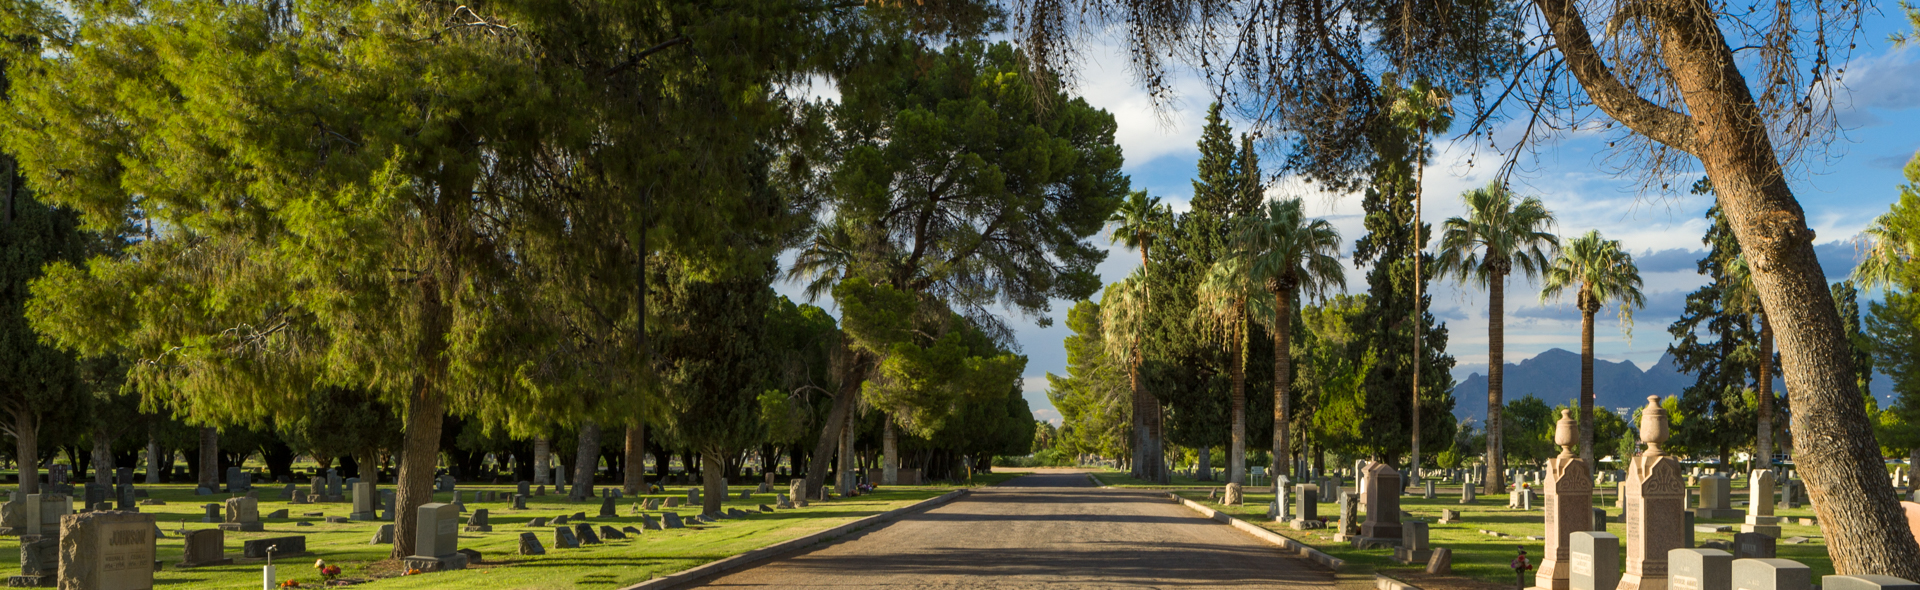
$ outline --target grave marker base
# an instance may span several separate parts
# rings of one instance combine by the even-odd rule
[[[421,572],[451,571],[465,569],[469,562],[468,556],[461,553],[455,553],[444,556],[435,557],[417,556],[410,556],[402,559],[403,563],[408,570],[417,570]]]

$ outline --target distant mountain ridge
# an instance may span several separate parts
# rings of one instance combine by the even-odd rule
[[[1695,381],[1693,377],[1678,370],[1670,353],[1664,355],[1644,372],[1631,361],[1618,362],[1594,359],[1595,406],[1607,408],[1643,406],[1647,395],[1678,395]],[[1577,353],[1558,348],[1552,348],[1526,360],[1505,364],[1503,399],[1509,403],[1530,394],[1553,406],[1576,401],[1579,395],[1581,356]],[[1487,401],[1487,381],[1483,374],[1474,371],[1454,388],[1456,417],[1473,417],[1476,421],[1485,420]]]

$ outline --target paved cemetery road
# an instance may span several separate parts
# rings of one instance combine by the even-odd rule
[[[1277,548],[1169,501],[1164,492],[1098,489],[1082,472],[1050,472],[1018,477],[996,488],[983,488],[948,504],[812,550],[709,580],[701,588],[795,587],[870,588],[1162,588],[1189,587],[1333,588],[1333,573],[1313,563],[1285,555]]]

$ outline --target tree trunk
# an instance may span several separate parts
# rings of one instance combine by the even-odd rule
[[[1422,298],[1425,281],[1421,269],[1425,243],[1422,233],[1423,207],[1426,123],[1422,122],[1416,154],[1415,215],[1413,222],[1413,256],[1414,284],[1412,322],[1413,357],[1410,399],[1411,433],[1411,461],[1410,478],[1402,480],[1412,484],[1418,482],[1421,462],[1421,422],[1420,409],[1421,371],[1425,358],[1421,342],[1424,329]]]
[[[817,496],[824,485],[832,466],[833,451],[840,445],[840,426],[845,424],[865,378],[868,358],[864,352],[854,351],[846,375],[842,380],[840,391],[835,398],[828,415],[819,440],[808,462],[805,480],[807,494],[811,497]]]
[[[378,449],[365,449],[356,456],[358,475],[361,481],[371,483],[377,486],[380,481],[380,453]]]
[[[1226,458],[1228,462],[1228,482],[1245,485],[1246,420],[1245,411],[1245,375],[1243,359],[1244,349],[1244,338],[1235,333],[1234,342],[1229,345],[1232,381],[1231,404],[1231,443],[1229,452]],[[1236,305],[1236,322],[1242,315],[1241,305]]]
[[[549,439],[545,436],[536,436],[534,440],[534,474],[533,483],[537,485],[551,485],[551,448]]]
[[[627,495],[635,495],[644,493],[647,488],[644,479],[644,464],[645,450],[644,446],[645,430],[644,423],[638,423],[626,429],[625,452],[625,457],[622,470],[624,479],[623,486],[623,493]]]
[[[1146,396],[1139,373],[1141,354],[1137,346],[1131,350],[1127,368],[1131,398],[1133,435],[1132,464],[1130,472],[1134,478],[1150,481],[1152,478],[1146,467],[1148,463],[1147,458],[1153,449],[1151,421],[1147,409]]]
[[[1821,441],[1796,450],[1796,464],[1818,513],[1837,575],[1873,574],[1920,580],[1920,552],[1891,486],[1852,371],[1852,352],[1811,242],[1814,236],[1790,188],[1760,111],[1708,4],[1702,0],[1677,0],[1663,7],[1657,23],[1665,68],[1686,105],[1686,115],[1649,104],[1617,81],[1593,46],[1578,8],[1568,0],[1537,0],[1568,65],[1599,107],[1637,132],[1698,157],[1754,271],[1752,277],[1765,309],[1773,313],[1793,411],[1792,428],[1798,440]]]
[[[16,436],[16,456],[18,467],[21,495],[20,500],[24,501],[24,495],[41,493],[39,482],[40,478],[38,459],[37,432],[40,420],[31,410],[21,409],[13,412],[15,419],[14,428]]]
[[[416,389],[408,404],[404,440],[396,486],[396,494],[394,544],[390,557],[397,559],[414,555],[419,507],[433,501],[433,484],[443,423],[445,402],[434,383],[426,376],[415,377]],[[378,468],[374,465],[366,465],[359,470],[364,474]]]
[[[839,476],[836,490],[839,495],[845,497],[853,490],[857,460],[855,445],[855,425],[857,417],[853,412],[849,412],[844,423],[839,451]]]
[[[1504,286],[1505,274],[1496,274],[1489,283],[1489,344],[1487,438],[1487,489],[1489,494],[1505,491],[1502,469],[1504,464],[1501,419],[1503,406]]]
[[[160,484],[163,465],[169,469],[172,461],[170,452],[166,462],[161,461],[160,454],[161,450],[157,436],[157,426],[150,424],[148,430],[146,481],[147,485],[155,485]]]
[[[1589,296],[1583,296],[1581,303],[1581,359],[1579,421],[1579,442],[1582,460],[1589,466],[1594,465],[1595,453],[1593,447],[1593,431],[1595,394],[1593,389],[1594,337],[1594,319],[1595,311],[1588,308],[1586,301]]]
[[[1212,481],[1211,471],[1212,467],[1211,465],[1210,448],[1206,447],[1201,447],[1197,449],[1198,455],[1196,479],[1203,481]]]
[[[884,426],[883,445],[883,476],[882,483],[886,485],[898,485],[899,459],[897,453],[897,431],[893,420],[888,416],[883,419]]]
[[[220,459],[218,449],[218,430],[212,427],[201,427],[200,458],[198,478],[198,485],[217,491],[220,479],[219,468]]]
[[[725,498],[726,475],[724,465],[724,461],[718,452],[708,449],[700,454],[703,493],[702,498],[702,514],[716,514],[723,513],[722,503]]]
[[[107,432],[107,428],[103,424],[96,426],[93,433],[92,450],[92,458],[94,470],[94,483],[103,486],[112,486],[116,463],[112,452],[111,441]]]
[[[1759,344],[1761,355],[1758,365],[1757,402],[1757,415],[1756,450],[1754,459],[1750,463],[1750,470],[1767,469],[1771,462],[1773,430],[1774,421],[1773,416],[1774,396],[1772,387],[1773,335],[1771,325],[1763,313],[1760,320],[1761,328],[1759,338]]]
[[[577,501],[592,497],[593,480],[598,464],[601,428],[594,420],[586,420],[580,426],[575,463],[573,470],[571,487],[569,491],[569,498]]]
[[[1275,305],[1275,323],[1278,327],[1272,330],[1274,343],[1274,419],[1272,449],[1272,471],[1276,484],[1280,475],[1291,475],[1292,455],[1289,450],[1288,430],[1290,417],[1290,331],[1291,303],[1288,292],[1274,291]]]

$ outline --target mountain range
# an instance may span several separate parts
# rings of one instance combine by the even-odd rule
[[[1696,380],[1693,376],[1682,372],[1676,367],[1670,354],[1664,354],[1652,365],[1643,371],[1630,360],[1617,362],[1597,358],[1594,362],[1595,406],[1609,408],[1640,407],[1649,395],[1667,396],[1679,394]],[[1579,395],[1580,354],[1559,348],[1552,348],[1522,362],[1505,364],[1503,399],[1508,403],[1531,394],[1553,407],[1577,400]],[[1481,372],[1471,372],[1452,390],[1456,399],[1454,413],[1457,418],[1471,417],[1477,422],[1485,419],[1487,400],[1487,379]],[[1784,381],[1775,378],[1775,391],[1785,391]],[[1885,387],[1876,375],[1875,390]]]

